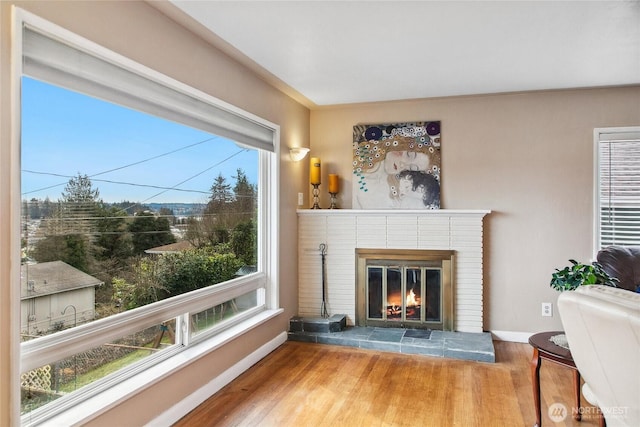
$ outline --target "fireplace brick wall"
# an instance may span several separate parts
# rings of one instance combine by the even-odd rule
[[[347,324],[354,325],[355,319],[356,285],[355,281],[356,263],[355,248],[390,249],[443,249],[455,251],[454,330],[464,332],[483,332],[483,218],[490,211],[480,210],[438,210],[420,211],[346,210],[298,210],[298,250],[299,316],[320,316],[322,297],[321,253],[319,247],[321,243],[326,243],[326,304],[330,314],[347,314]]]

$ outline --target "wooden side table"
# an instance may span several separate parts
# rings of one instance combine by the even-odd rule
[[[534,427],[541,427],[540,378],[539,376],[541,361],[545,359],[569,368],[573,369],[574,387],[577,411],[573,415],[574,419],[581,420],[580,409],[580,374],[576,367],[571,354],[569,350],[553,343],[550,339],[553,336],[563,334],[563,331],[553,331],[534,334],[529,339],[529,343],[533,348],[533,356],[531,362],[531,369],[533,388],[533,392],[536,414],[536,423]]]

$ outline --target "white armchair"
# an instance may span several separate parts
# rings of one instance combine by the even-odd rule
[[[592,404],[598,406],[602,411],[608,427],[623,426],[640,427],[640,294],[626,290],[597,285],[579,287],[574,291],[562,292],[558,299],[558,308],[573,359],[585,383],[582,389],[584,397]]]

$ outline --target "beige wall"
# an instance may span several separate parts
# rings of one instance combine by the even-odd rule
[[[19,255],[19,247],[10,247],[11,224],[9,202],[12,176],[18,176],[15,168],[11,171],[9,155],[11,115],[9,109],[9,47],[12,3],[134,60],[277,124],[281,125],[280,198],[280,305],[286,310],[283,314],[200,360],[182,371],[171,374],[143,394],[108,412],[96,420],[95,425],[118,425],[125,415],[130,425],[141,425],[206,383],[244,357],[288,328],[288,319],[297,312],[297,271],[295,261],[297,252],[296,209],[297,193],[306,190],[303,165],[289,162],[288,145],[309,146],[309,110],[273,88],[242,66],[166,17],[153,7],[143,2],[19,2],[1,1],[0,6],[1,55],[0,92],[0,209],[2,216],[0,226],[0,339],[0,425],[17,424],[10,418],[11,399],[20,398],[12,394],[17,364],[9,344],[19,330],[19,318],[10,316],[8,308],[12,303],[19,304],[17,294],[12,295],[8,285],[12,273],[9,269],[11,256]]]
[[[340,204],[344,207],[351,207],[351,153],[352,125],[360,123],[375,123],[440,120],[442,133],[442,207],[448,209],[489,209],[493,212],[485,218],[485,290],[484,294],[485,330],[527,332],[562,328],[557,312],[552,318],[541,317],[541,302],[556,302],[558,294],[549,287],[550,273],[568,263],[569,258],[588,261],[592,258],[593,220],[593,128],[601,127],[640,125],[640,87],[576,90],[418,100],[323,108],[311,112],[311,155],[321,157],[325,182],[327,173],[338,173],[344,178]],[[322,207],[327,205],[326,191],[322,191]]]

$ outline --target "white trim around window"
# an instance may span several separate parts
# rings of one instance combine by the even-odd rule
[[[40,408],[22,417],[22,423],[35,425],[54,417],[79,423],[86,422],[89,413],[94,415],[158,380],[157,376],[147,374],[160,364],[165,368],[169,365],[176,369],[190,363],[281,313],[278,297],[278,224],[279,212],[278,179],[279,126],[229,104],[106,49],[19,8],[14,7],[12,50],[13,73],[11,77],[13,106],[11,159],[12,197],[10,201],[12,213],[10,247],[13,251],[13,261],[11,277],[12,297],[13,340],[11,344],[14,360],[21,360],[21,365],[12,379],[14,396],[20,396],[20,373],[77,353],[173,317],[187,332],[182,340],[152,363],[144,362],[129,370],[129,381],[122,377],[106,377],[104,382],[94,387],[87,387],[58,400],[62,405],[52,410]],[[175,297],[20,344],[18,337],[20,310],[20,199],[20,83],[23,72],[23,28],[60,46],[71,46],[74,54],[85,55],[121,69],[138,78],[148,79],[150,83],[146,88],[163,87],[167,96],[153,97],[153,90],[144,92],[144,98],[137,106],[155,104],[158,110],[145,111],[152,113],[160,111],[166,119],[176,99],[191,100],[201,107],[191,120],[186,119],[183,123],[191,126],[200,123],[206,131],[219,130],[222,135],[259,149],[258,224],[258,271],[251,275]],[[188,328],[190,315],[247,293],[257,292],[257,306],[241,313],[227,324],[223,324],[191,339]],[[39,66],[28,69],[40,77],[47,76],[41,64],[55,63],[56,59],[45,55],[47,51],[35,49]],[[91,408],[87,408],[82,395],[87,390],[93,390]],[[115,385],[123,381],[137,385],[119,393]],[[188,114],[189,109],[182,105],[171,118],[178,119]],[[73,79],[69,79],[69,70],[65,70],[64,85],[73,90]],[[20,402],[18,397],[13,403],[12,410],[17,420]],[[216,110],[225,117],[220,121],[210,120]],[[105,408],[96,408],[96,402],[104,402]],[[105,90],[105,85],[98,85],[99,92]],[[243,124],[247,124],[245,135],[241,129]],[[109,399],[95,398],[108,395]],[[172,97],[171,91],[178,95]],[[62,75],[56,72],[52,76]]]
[[[599,128],[594,129],[594,230],[593,253],[597,253],[602,247],[613,245],[640,245],[640,126],[634,127],[621,127]]]

